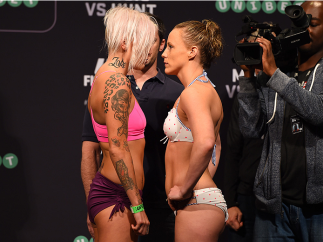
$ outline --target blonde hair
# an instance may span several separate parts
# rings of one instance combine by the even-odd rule
[[[189,47],[196,45],[199,48],[201,57],[201,63],[204,69],[209,69],[213,60],[218,57],[222,54],[223,46],[223,40],[220,27],[216,23],[211,20],[203,20],[202,22],[196,21],[187,21],[179,24],[174,27],[177,28],[183,29],[183,39],[185,44]]]
[[[153,23],[152,19],[145,14],[135,10],[125,7],[117,7],[108,10],[104,18],[105,30],[105,38],[108,49],[109,54],[115,54],[118,49],[124,40],[128,50],[132,42],[132,54],[129,63],[128,71],[132,70],[134,66],[139,65],[144,63],[147,58],[150,49],[153,44],[155,38],[155,34],[157,30],[157,25]]]

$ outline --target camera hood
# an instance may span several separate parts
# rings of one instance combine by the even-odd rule
[[[262,56],[263,50],[260,46],[258,42],[255,42],[251,43],[237,43],[234,50],[234,60],[237,65],[256,65],[261,63],[262,61]]]
[[[312,16],[310,14],[306,14],[306,13],[301,6],[295,5],[290,5],[285,8],[285,12],[287,16],[291,19],[294,28],[306,28],[309,26],[310,22]]]

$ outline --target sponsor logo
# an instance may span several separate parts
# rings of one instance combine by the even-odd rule
[[[7,153],[9,154],[6,154],[3,158],[2,160],[0,156],[0,167],[1,165],[1,164],[8,169],[12,169],[16,167],[18,164],[18,159],[16,155],[12,153]]]
[[[31,8],[35,7],[38,3],[38,1],[31,1],[33,0],[27,1],[26,1],[9,0],[9,1],[4,0],[0,0],[0,7],[2,7],[7,2],[9,6],[14,7],[19,7],[22,3],[23,2],[26,7]]]
[[[230,8],[233,12],[238,13],[240,13],[246,10],[251,13],[258,13],[261,9],[264,13],[269,14],[271,14],[277,11],[283,14],[285,14],[285,8],[290,5],[294,4],[295,5],[300,5],[305,1],[300,1],[300,0],[292,2],[290,1],[286,1],[282,0],[277,3],[273,0],[266,0],[262,1],[258,0],[250,0],[246,1],[240,0],[235,0],[231,1],[227,0],[217,0],[215,3],[215,7],[219,12],[224,13],[230,10]]]
[[[114,8],[118,6],[123,6],[135,9],[136,10],[142,12],[148,12],[152,14],[154,14],[154,9],[157,8],[157,4],[141,3],[111,3],[111,5],[106,5],[108,4],[104,3],[86,2],[85,5],[88,16],[92,16],[94,15],[98,17],[102,17],[105,16],[106,11],[110,8]]]
[[[3,11],[0,16],[0,21],[2,24],[0,31],[1,32],[32,33],[45,33],[51,30],[55,26],[57,18],[57,1],[50,1],[27,0],[22,1],[16,0],[0,0],[0,7]],[[36,8],[32,10],[32,8]],[[15,10],[19,9],[19,11]],[[19,19],[19,21],[16,20]]]
[[[228,96],[231,100],[233,98],[235,93],[240,91],[240,87],[237,81],[239,81],[239,76],[244,76],[244,72],[241,68],[241,70],[239,74],[236,68],[232,69],[232,83],[235,83],[231,85],[225,85],[226,90],[228,94]]]
[[[89,241],[85,236],[79,236],[75,238],[73,242],[94,242],[93,238],[92,237]]]

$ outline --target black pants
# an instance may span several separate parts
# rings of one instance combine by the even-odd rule
[[[175,217],[174,212],[169,208],[145,208],[145,211],[147,215],[150,222],[149,233],[148,235],[142,236],[139,237],[138,242],[173,242],[174,240]]]

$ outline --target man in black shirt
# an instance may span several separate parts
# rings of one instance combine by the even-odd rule
[[[175,215],[166,202],[165,181],[165,153],[166,145],[159,141],[165,136],[163,132],[163,124],[168,112],[173,106],[176,100],[184,88],[182,85],[172,80],[163,74],[157,67],[157,61],[158,53],[164,50],[165,42],[164,35],[165,29],[163,22],[156,16],[152,16],[157,20],[159,32],[156,36],[156,40],[148,56],[144,69],[140,70],[135,70],[127,77],[130,79],[132,91],[145,115],[146,116],[147,124],[145,131],[145,138],[146,142],[144,158],[145,183],[143,191],[143,201],[146,213],[150,222],[149,234],[141,237],[140,236],[138,241],[145,242],[145,241],[158,242],[173,241],[174,235]],[[82,158],[82,163],[81,167],[83,184],[87,196],[90,184],[95,175],[97,168],[95,160],[97,152],[95,143],[91,148],[88,143],[84,143],[87,138],[86,130],[90,129],[91,121],[88,111],[86,110],[84,122],[83,135]],[[89,162],[83,161],[89,153],[92,160]],[[89,230],[91,231],[91,225],[88,223]],[[93,130],[92,136],[95,135]]]
[[[252,242],[256,210],[255,205],[255,198],[253,192],[253,187],[255,176],[261,155],[263,144],[263,137],[259,138],[245,138],[241,133],[239,127],[239,106],[238,99],[235,97],[231,110],[231,114],[230,121],[227,133],[227,153],[225,163],[224,188],[224,195],[228,208],[229,218],[226,224],[230,227],[229,234],[229,242]]]

